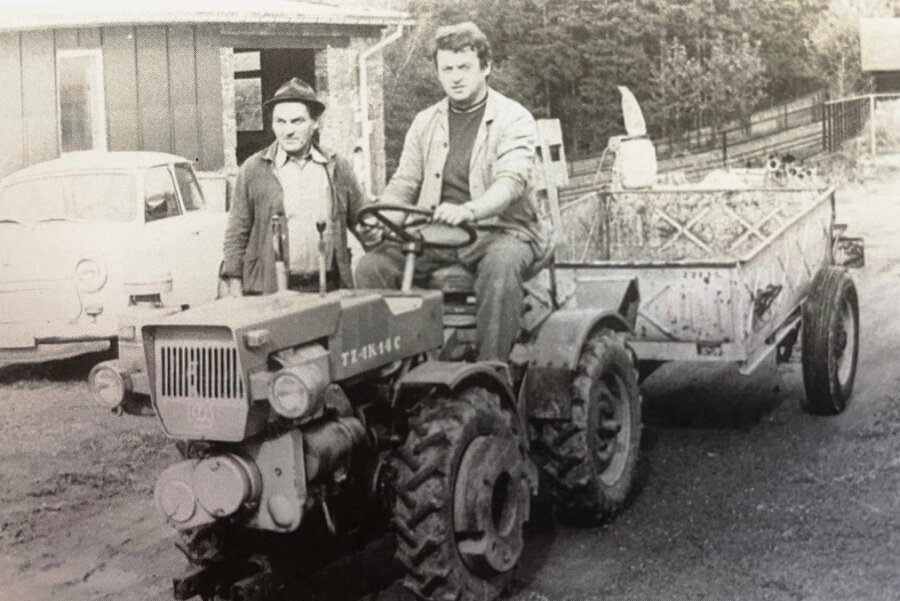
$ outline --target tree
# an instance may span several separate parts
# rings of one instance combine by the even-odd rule
[[[819,79],[834,97],[840,98],[862,90],[866,82],[861,66],[859,33],[858,22],[862,17],[891,16],[891,3],[884,0],[832,0],[828,10],[822,13],[809,38],[809,46],[814,54],[819,73]]]
[[[705,59],[703,80],[706,93],[702,105],[709,115],[712,128],[716,133],[720,132],[729,121],[739,120],[747,131],[753,112],[765,96],[765,66],[759,52],[759,44],[753,44],[746,34],[734,39],[729,39],[720,33],[711,42]]]
[[[703,80],[703,66],[697,57],[689,56],[685,45],[676,38],[661,44],[659,63],[651,70],[651,81],[650,112],[659,134],[664,137],[673,137],[677,143],[695,121],[701,105],[703,90],[700,84]]]

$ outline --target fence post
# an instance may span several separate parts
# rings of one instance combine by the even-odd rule
[[[876,155],[876,141],[875,118],[875,94],[869,94],[869,108],[870,142],[870,152],[873,157]]]
[[[822,126],[822,147],[823,151],[828,151],[827,138],[827,122],[826,115],[827,105],[823,102],[821,106],[820,113],[821,120]]]
[[[722,163],[722,167],[727,169],[727,132],[723,131],[721,135],[721,141]]]

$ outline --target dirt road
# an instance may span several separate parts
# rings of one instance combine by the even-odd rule
[[[798,364],[765,366],[751,378],[740,377],[735,369],[664,367],[645,383],[645,432],[641,488],[625,511],[607,526],[588,530],[536,525],[530,529],[527,554],[510,597],[513,601],[661,600],[900,600],[900,314],[894,309],[900,299],[900,171],[839,190],[838,216],[866,239],[867,268],[854,274],[860,291],[862,320],[860,365],[853,402],[844,415],[819,419],[802,413],[798,401],[803,393]],[[34,368],[0,368],[0,595],[0,601],[69,600],[159,601],[170,599],[169,582],[184,564],[149,499],[155,474],[174,459],[174,450],[165,442],[153,420],[112,416],[92,406],[83,383],[92,359]],[[348,569],[359,590],[340,594],[326,586],[315,592],[322,599],[406,599],[396,585],[387,588],[353,575],[383,573],[377,552]]]

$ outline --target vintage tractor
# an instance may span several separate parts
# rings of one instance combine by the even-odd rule
[[[633,356],[625,341],[637,315],[638,293],[634,280],[585,280],[576,291],[557,291],[552,259],[542,261],[529,283],[521,337],[509,364],[469,362],[475,334],[472,277],[461,268],[436,271],[428,289],[413,289],[414,264],[423,247],[463,247],[477,235],[473,228],[433,225],[429,212],[413,207],[376,204],[365,209],[359,219],[381,221],[387,238],[402,245],[408,260],[401,290],[340,290],[321,294],[284,291],[268,296],[225,299],[163,318],[142,328],[153,407],[168,436],[177,440],[184,459],[163,472],[154,489],[158,509],[182,536],[179,544],[193,564],[185,576],[174,580],[175,599],[262,599],[279,590],[286,579],[307,567],[297,549],[314,544],[313,554],[325,549],[316,532],[336,537],[385,523],[397,533],[397,556],[407,572],[403,583],[422,599],[492,600],[502,592],[523,552],[523,530],[541,473],[563,517],[592,520],[608,518],[623,505],[634,477],[641,429],[641,408]]]

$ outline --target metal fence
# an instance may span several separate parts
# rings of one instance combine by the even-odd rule
[[[823,151],[834,152],[838,150],[848,141],[858,137],[867,146],[866,151],[872,155],[900,152],[900,94],[870,94],[834,100],[825,103],[822,124]]]
[[[669,140],[653,141],[657,151],[659,173],[682,172],[689,177],[703,174],[713,169],[724,167],[761,167],[770,154],[791,154],[797,159],[804,159],[823,152],[838,152],[851,140],[858,140],[865,146],[859,150],[873,154],[900,153],[900,94],[867,94],[823,102],[817,97],[808,97],[810,105],[779,111],[768,110],[745,126],[734,126],[718,133],[705,129],[690,133],[680,142]],[[560,191],[560,202],[565,204],[609,182],[612,160],[604,154],[599,157],[574,161],[569,164],[570,184]]]
[[[842,147],[845,142],[858,136],[869,121],[873,111],[874,95],[866,95],[829,101],[824,104],[824,112],[822,122],[822,137],[823,151],[834,152]]]
[[[682,169],[685,164],[696,165],[703,163],[706,168],[719,167],[731,164],[746,163],[747,159],[759,155],[753,148],[758,147],[763,151],[767,150],[773,136],[783,134],[784,139],[807,138],[814,132],[819,136],[818,124],[822,121],[823,105],[818,95],[807,98],[809,105],[789,108],[787,104],[782,111],[766,110],[760,116],[743,125],[734,124],[723,130],[717,132],[707,127],[689,132],[678,138],[667,138],[653,141],[661,167],[672,166],[667,170]],[[603,156],[569,162],[570,183],[575,186],[592,183]]]

